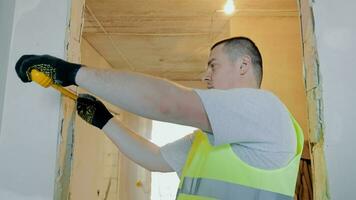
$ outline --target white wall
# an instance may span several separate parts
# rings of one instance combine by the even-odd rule
[[[1,31],[6,30],[8,35],[11,31],[11,38],[8,65],[2,63],[1,68],[7,68],[1,70],[1,79],[7,83],[1,86],[0,94],[4,99],[0,134],[0,199],[23,200],[21,199],[32,200],[53,199],[55,171],[56,153],[57,144],[59,139],[58,134],[59,133],[60,99],[59,94],[49,89],[44,89],[34,83],[30,84],[23,84],[16,75],[14,68],[16,62],[19,57],[24,54],[41,54],[45,53],[63,57],[65,53],[65,37],[69,4],[70,0],[61,1],[53,0],[16,0],[14,8],[13,27],[10,21],[1,26]],[[1,1],[0,13],[5,12],[9,17],[12,8],[11,3]]]
[[[10,41],[12,32],[13,16],[14,12],[13,14],[15,3],[15,1],[11,0],[1,0],[0,3],[0,27],[4,27],[5,28],[1,28],[0,33],[0,112],[1,114],[2,113],[4,96],[5,84],[7,69],[9,53],[10,45]],[[0,130],[1,128],[2,115],[0,114]]]
[[[325,124],[325,150],[330,191],[332,199],[338,200],[349,199],[354,199],[356,184],[356,157],[355,153],[356,147],[356,78],[356,22],[355,18],[356,2],[353,0],[335,1],[331,0],[316,0],[313,6],[315,17],[315,26],[322,79]]]

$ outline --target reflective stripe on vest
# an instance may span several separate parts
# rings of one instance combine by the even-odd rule
[[[233,151],[230,144],[215,146],[210,144],[206,134],[199,130],[195,132],[195,137],[182,172],[181,180],[177,194],[177,200],[201,200],[222,199],[265,200],[276,200],[293,199],[295,187],[304,140],[302,130],[291,114],[291,119],[296,132],[297,144],[296,155],[286,166],[278,169],[267,170],[253,167],[240,159]]]
[[[249,187],[244,186],[239,184],[235,184],[227,182],[217,180],[202,178],[198,178],[184,177],[183,183],[181,187],[178,191],[178,193],[193,196],[193,195],[208,198],[214,199],[229,200],[243,199],[264,200],[293,200],[293,197],[277,193]],[[180,199],[185,199],[183,198],[177,198]]]

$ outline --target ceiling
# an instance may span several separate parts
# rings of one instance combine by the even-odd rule
[[[86,0],[84,29],[83,36],[115,69],[127,69],[150,74],[176,81],[199,81],[205,69],[210,47],[214,42],[230,36],[229,25],[229,20],[232,16],[225,15],[222,10],[226,0],[134,0]],[[297,16],[297,0],[235,0],[238,11],[234,14],[235,17],[258,16]]]

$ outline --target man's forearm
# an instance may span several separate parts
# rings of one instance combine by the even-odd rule
[[[175,84],[172,82],[162,79],[142,74],[130,72],[114,70],[103,70],[85,67],[82,67],[78,72],[76,78],[76,83],[81,87],[126,110],[144,117],[162,121],[173,121],[169,119],[173,113],[169,113],[170,106],[174,106],[170,100],[173,96],[190,89]]]
[[[123,153],[129,158],[138,164],[147,169],[151,171],[170,172],[174,171],[163,158],[160,151],[160,147],[156,145],[148,140],[130,130],[119,121],[115,118],[112,118],[102,129],[106,134],[120,150]]]

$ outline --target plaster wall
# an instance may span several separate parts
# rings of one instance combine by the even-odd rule
[[[355,151],[356,133],[355,129],[356,115],[356,109],[355,105],[356,99],[356,86],[355,82],[356,66],[355,54],[356,50],[356,25],[355,16],[356,2],[351,0],[340,2],[328,0],[322,1],[314,1],[313,6],[315,21],[315,29],[320,66],[324,107],[324,124],[325,154],[327,166],[329,189],[331,199],[354,199],[356,184],[356,162]]]
[[[65,52],[67,19],[70,0],[61,1],[51,0],[17,0],[12,2],[6,1],[1,1],[1,16],[6,15],[7,19],[11,19],[11,12],[13,12],[13,22],[1,18],[1,23],[5,22],[1,29],[5,31],[6,49],[1,50],[5,59],[1,65],[1,83],[0,95],[3,100],[0,140],[0,199],[25,200],[45,200],[53,199],[56,157],[57,145],[59,138],[60,95],[50,89],[45,89],[33,83],[25,84],[20,81],[15,72],[14,67],[19,57],[24,54],[49,54],[64,58]],[[8,53],[8,63],[6,57]]]
[[[15,1],[9,0],[4,0],[0,1],[0,27],[2,27],[2,30],[0,32],[0,130],[1,128],[2,115],[1,115],[3,108],[3,104],[5,89],[5,84],[8,62],[10,45],[12,30],[13,20]]]
[[[72,175],[70,185],[71,198],[81,200],[79,199],[92,200],[99,199],[115,200],[120,199],[124,200],[129,199],[150,199],[150,172],[144,169],[128,159],[120,152],[117,146],[113,144],[109,138],[100,130],[90,125],[78,117],[75,123],[75,139],[73,165]],[[150,138],[151,132],[151,120],[149,120],[127,112],[104,101],[105,105],[117,115],[115,117],[122,121],[127,127],[146,138]],[[92,47],[88,41],[82,38],[81,43],[81,63],[90,67],[105,69],[112,69],[111,65]],[[87,93],[84,89],[78,88],[78,93]],[[137,181],[142,184],[137,186]]]

